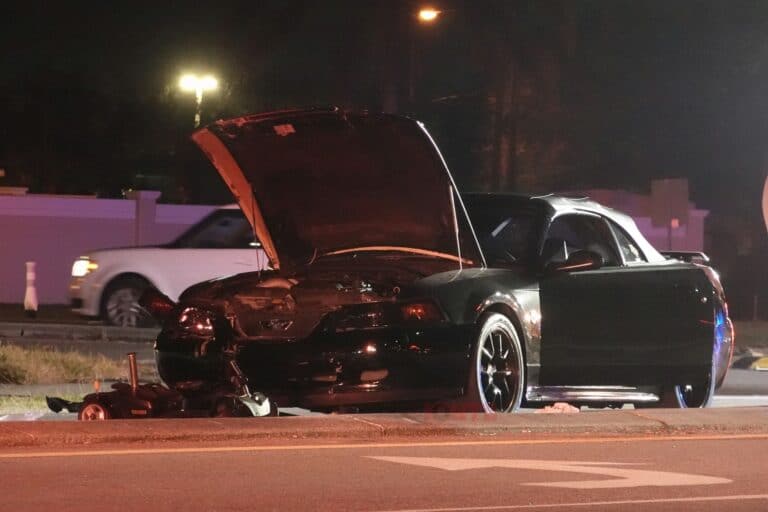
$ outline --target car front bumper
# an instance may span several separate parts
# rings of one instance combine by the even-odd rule
[[[70,282],[69,289],[70,307],[73,312],[85,316],[98,316],[100,313],[100,300],[103,286],[87,276],[85,277],[73,277]]]
[[[331,408],[347,405],[401,404],[455,398],[462,394],[467,383],[472,334],[470,327],[441,326],[423,329],[385,328],[326,335],[317,335],[300,341],[266,340],[243,340],[235,343],[237,365],[247,377],[252,391],[262,392],[281,407]],[[163,331],[156,341],[156,357],[160,376],[170,387],[187,388],[225,384],[227,380],[227,359],[216,341],[209,342],[203,351],[201,340],[172,339]]]

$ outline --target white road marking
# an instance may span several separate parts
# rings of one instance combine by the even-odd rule
[[[625,463],[543,460],[513,459],[478,459],[456,458],[411,457],[367,456],[367,458],[402,464],[434,468],[451,471],[492,468],[504,468],[579,473],[616,477],[611,479],[520,483],[524,485],[578,489],[609,489],[648,486],[657,486],[661,487],[723,484],[732,483],[730,479],[700,475],[671,472],[620,468],[615,466],[634,465]]]
[[[414,509],[380,510],[371,512],[460,512],[479,511],[528,510],[554,508],[569,509],[577,507],[617,506],[622,505],[660,504],[671,503],[684,503],[730,501],[763,500],[768,500],[768,494],[761,495],[740,495],[710,496],[679,498],[668,498],[652,499],[605,501],[535,504],[513,505],[485,506]]]
[[[768,434],[692,435],[663,435],[611,437],[527,439],[496,440],[488,441],[449,441],[372,443],[372,442],[338,444],[303,444],[238,446],[157,448],[109,449],[34,452],[26,448],[24,452],[0,453],[0,459],[19,459],[53,457],[70,458],[92,456],[122,456],[149,455],[251,452],[358,449],[455,447],[470,446],[515,446],[526,445],[632,443],[638,442],[703,441],[755,440],[768,440]]]

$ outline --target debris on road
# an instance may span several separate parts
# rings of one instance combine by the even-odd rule
[[[567,403],[562,402],[558,402],[554,404],[535,411],[537,413],[551,414],[572,413],[576,413],[580,412],[580,409],[571,405]]]

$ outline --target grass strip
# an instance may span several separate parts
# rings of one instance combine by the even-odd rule
[[[128,366],[125,360],[115,360],[100,354],[89,354],[73,351],[61,351],[49,346],[24,347],[13,345],[0,345],[0,384],[17,384],[22,385],[76,383],[87,383],[96,380],[128,380]],[[140,379],[155,378],[154,369],[146,366],[140,366]]]

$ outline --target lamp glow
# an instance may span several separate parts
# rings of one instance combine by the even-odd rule
[[[197,108],[195,118],[195,127],[200,126],[201,110],[201,106],[204,92],[214,90],[218,88],[218,80],[212,75],[207,75],[200,77],[194,74],[184,74],[179,81],[179,88],[186,92],[195,92],[196,104]]]
[[[418,13],[418,18],[421,22],[428,23],[434,22],[442,12],[433,8],[422,8]]]

